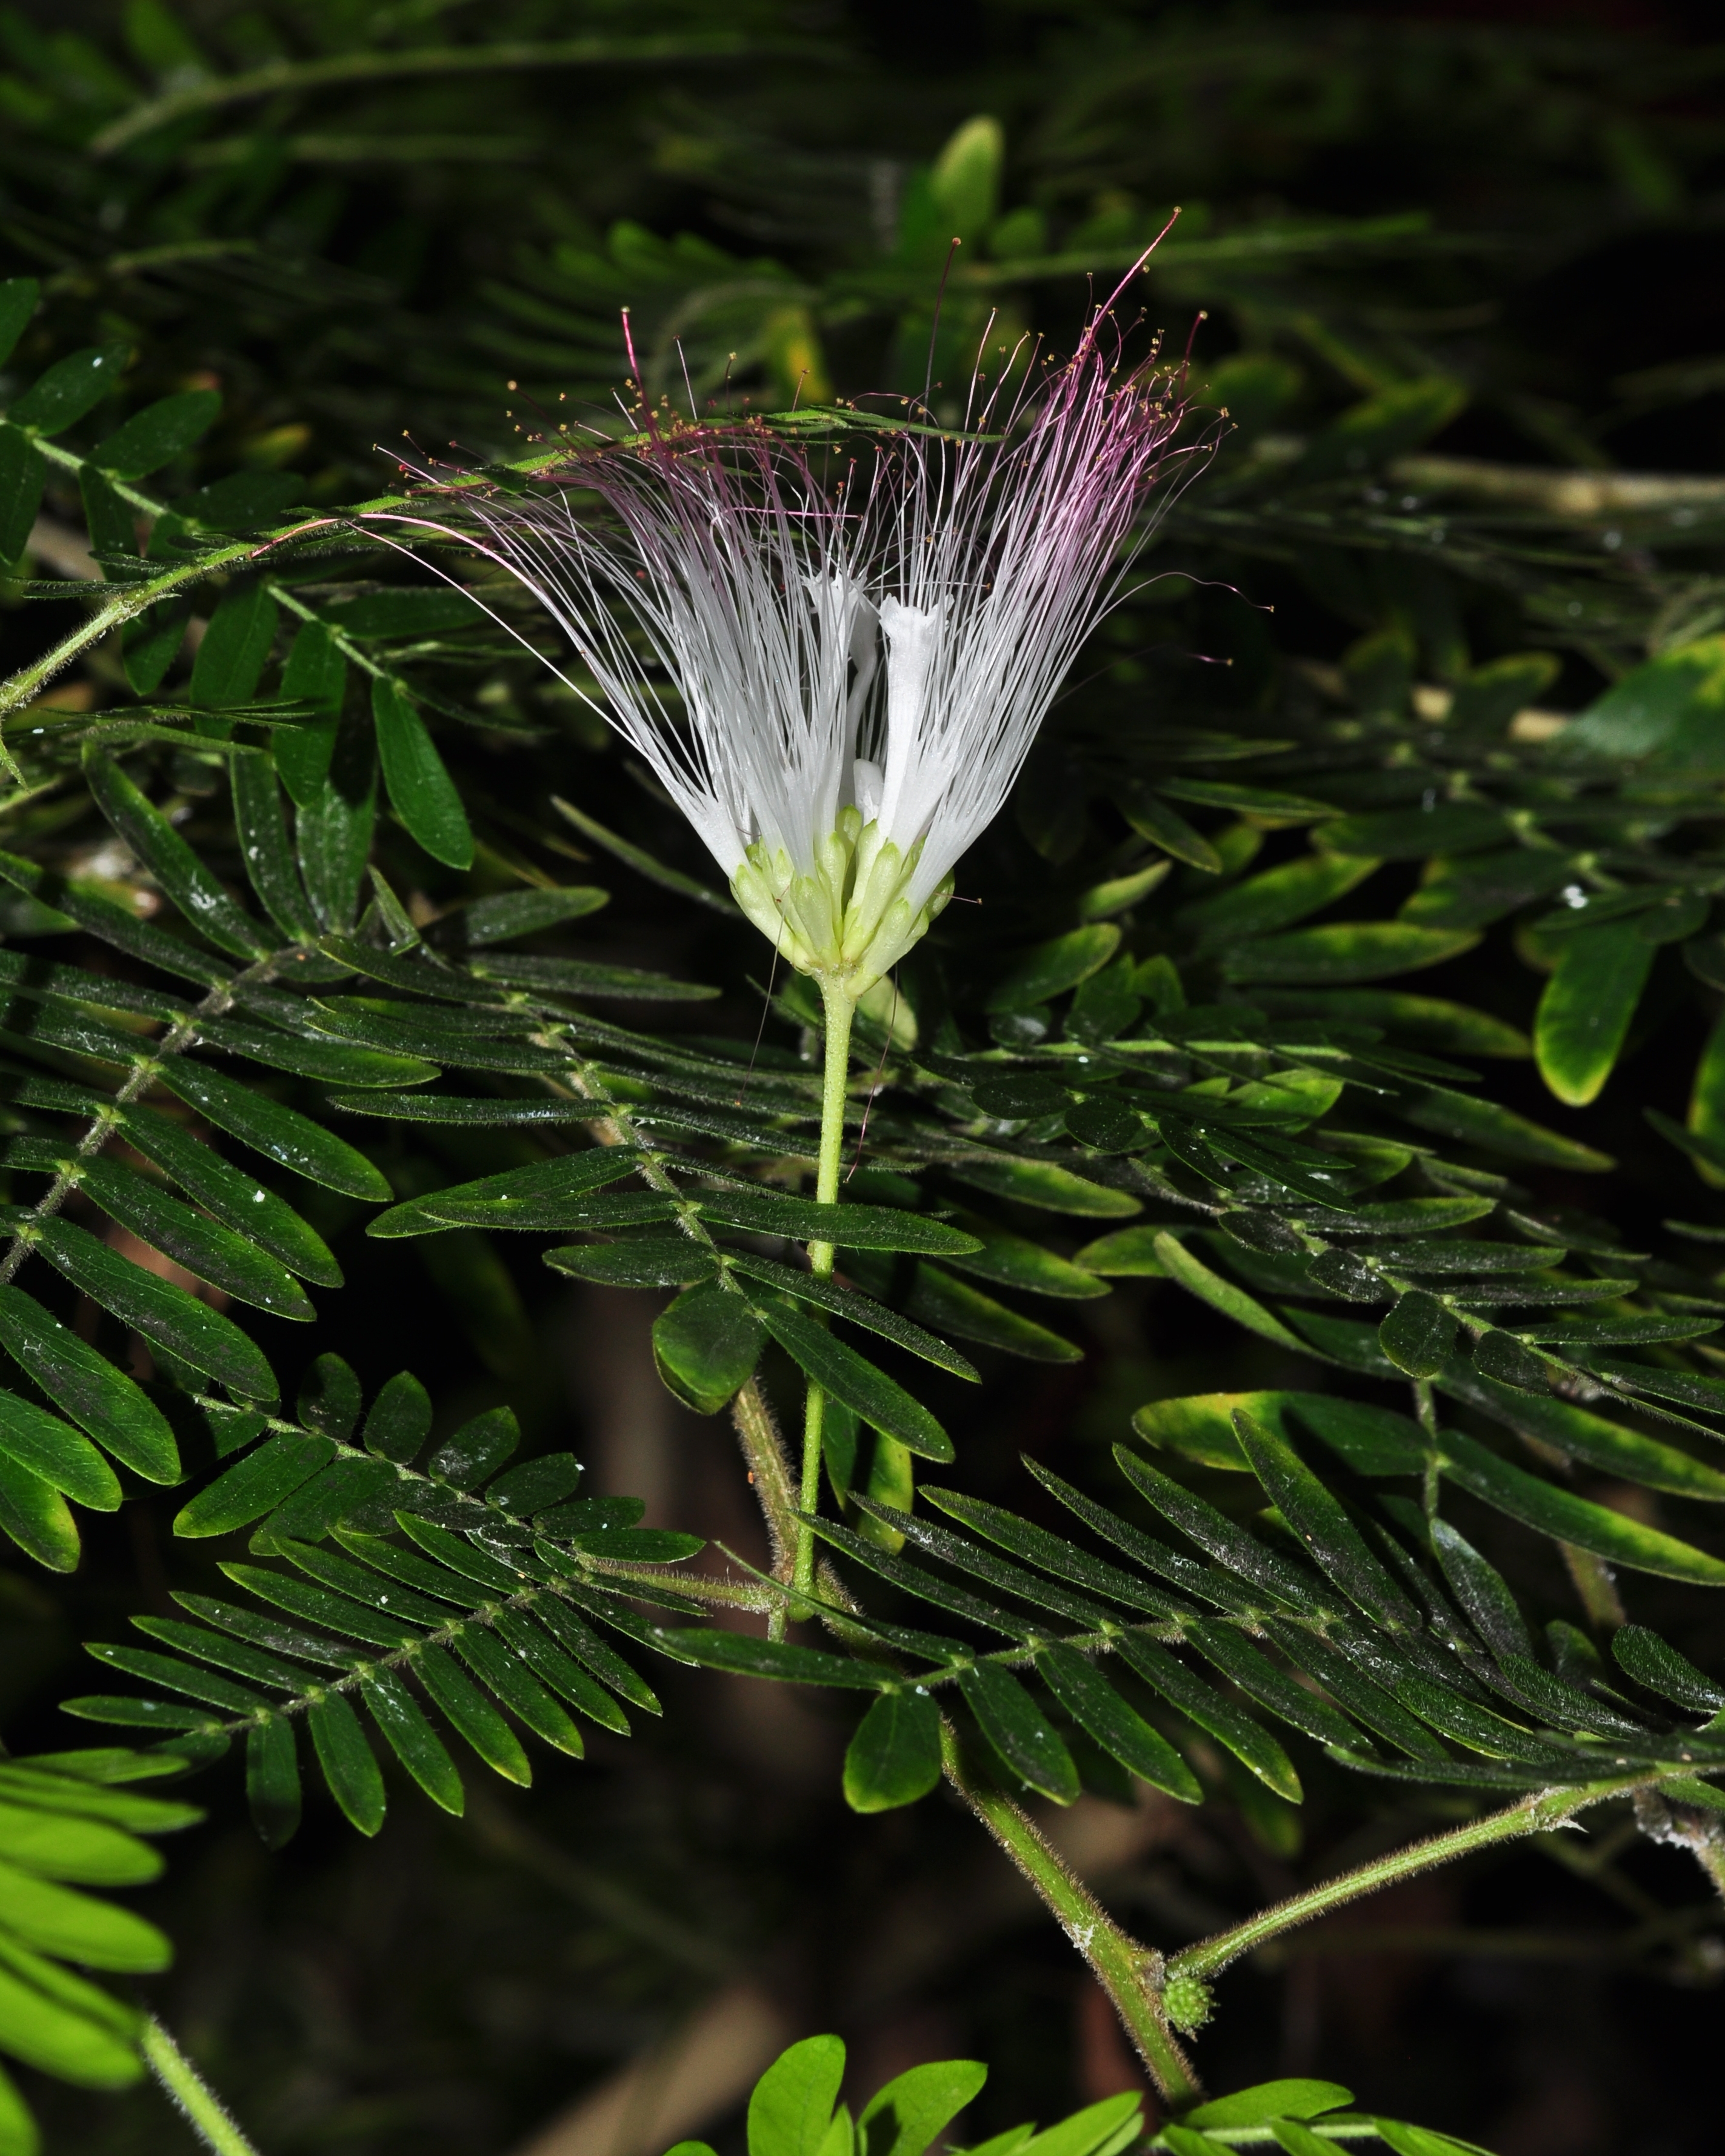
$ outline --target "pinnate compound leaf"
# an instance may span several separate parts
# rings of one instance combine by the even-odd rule
[[[882,1694],[867,1710],[846,1751],[842,1784],[848,1805],[860,1814],[893,1809],[917,1801],[937,1786],[942,1771],[940,1716],[937,1704],[927,1691],[908,1687]]]
[[[955,1456],[950,1438],[932,1414],[886,1373],[788,1303],[762,1301],[757,1312],[771,1334],[809,1379],[875,1429],[898,1440],[916,1454],[939,1463],[949,1463]]]

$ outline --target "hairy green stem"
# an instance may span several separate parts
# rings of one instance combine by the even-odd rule
[[[1581,1810],[1646,1784],[1645,1774],[1546,1791],[1459,1829],[1414,1843],[1270,1907],[1243,1922],[1181,1951],[1168,1959],[1168,1974],[1204,1979],[1285,1932],[1363,1896],[1487,1846],[1564,1825]]]
[[[943,1719],[942,1732],[942,1762],[947,1778],[1048,1907],[1108,1995],[1158,2089],[1175,2106],[1189,2106],[1203,2092],[1163,2012],[1157,1976],[1161,1958],[1123,1932],[1057,1854],[1026,1814],[1006,1796],[975,1781],[965,1763],[957,1734]]]
[[[816,1196],[817,1203],[831,1205],[838,1201],[842,1158],[854,1003],[841,984],[823,979],[821,983],[826,1022],[821,1125]],[[807,1387],[799,1509],[805,1517],[798,1527],[793,1584],[799,1594],[808,1594],[814,1586],[815,1555],[814,1535],[807,1519],[818,1511],[825,1397],[812,1380]],[[807,1245],[810,1270],[819,1279],[831,1276],[836,1252],[831,1243],[815,1240]]]
[[[218,2156],[258,2156],[258,2152],[159,2021],[149,2015],[143,2023],[141,2047],[147,2064],[172,2102],[189,2122],[203,2143]]]

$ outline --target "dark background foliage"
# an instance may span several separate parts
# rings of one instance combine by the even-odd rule
[[[664,377],[676,333],[701,375],[773,403],[811,371],[846,393],[920,388],[940,256],[911,215],[918,173],[973,115],[995,115],[1007,145],[999,209],[1026,221],[992,256],[1064,259],[999,291],[1019,319],[1070,338],[1086,284],[1177,203],[1183,234],[1404,218],[1312,254],[1170,264],[1144,303],[1159,323],[1208,380],[1237,351],[1276,356],[1272,411],[1235,417],[1300,435],[1387,382],[1442,372],[1469,394],[1428,452],[1555,470],[1725,470],[1725,54],[1700,7],[1160,8],[1111,0],[780,7],[770,0],[499,0],[487,8],[325,0],[137,8],[28,3],[0,15],[0,271],[39,275],[54,301],[23,362],[110,337],[137,346],[135,399],[204,384],[224,399],[208,468],[293,473],[292,500],[327,506],[377,491],[393,442],[506,451],[519,397],[600,396],[619,377],[614,312],[627,302]],[[856,2050],[861,2086],[920,2058],[968,2052],[992,2064],[973,2135],[1128,2084],[1132,2061],[1070,1950],[953,1807],[855,1820],[837,1792],[847,1703],[692,1673],[668,1681],[665,1722],[475,1796],[460,1823],[403,1795],[381,1838],[361,1844],[322,1799],[285,1854],[259,1849],[229,1771],[204,1778],[209,1823],[177,1842],[167,1881],[137,1901],[177,1941],[177,1967],[151,1994],[269,2151],[502,2153],[733,1984],[757,1985],[794,2032],[836,2026]],[[1332,2074],[1373,2107],[1476,2137],[1507,2156],[1688,2156],[1714,2145],[1719,1970],[1661,1917],[1695,1898],[1686,1857],[1642,1845],[1601,1879],[1544,1844],[1414,1885],[1230,1979],[1202,2059],[1214,2087],[1286,2071]],[[573,1444],[597,1488],[644,1496],[649,1524],[688,1527],[758,1561],[763,1547],[728,1427],[675,1406],[652,1377],[645,1298],[562,1283],[509,1250],[431,1279],[416,1247],[365,1242],[336,1198],[318,1221],[349,1273],[315,1336],[259,1327],[289,1386],[315,1350],[346,1353],[370,1389],[408,1361],[432,1388],[441,1428],[506,1399],[535,1450]],[[966,873],[1010,936],[1034,932],[1041,892],[1120,836],[1086,792],[1116,724],[1246,725],[1294,660],[1332,665],[1367,626],[1268,511],[1247,531],[1204,522],[1238,469],[1230,447],[1171,532],[1166,557],[1221,586],[1127,615],[1111,679],[1064,709],[1010,813]],[[1154,1281],[1076,1309],[1083,1363],[1031,1365],[982,1353],[983,1393],[941,1394],[973,1491],[1026,1504],[1019,1455],[1098,1463],[1143,1399],[1310,1378]],[[1708,545],[1558,521],[1524,542],[1474,506],[1455,519],[1490,572],[1459,578],[1450,611],[1476,660],[1538,641],[1563,663],[1546,702],[1576,710],[1679,619],[1725,619]],[[1074,1814],[1073,1849],[1146,1937],[1171,1943],[1443,1815],[1442,1800],[1404,1804],[1317,1763],[1301,1817],[1243,1802]],[[449,728],[443,744],[490,840],[575,880],[553,793],[700,875],[695,842],[529,666],[495,662],[454,684],[489,730]],[[167,1492],[90,1523],[78,1573],[0,1576],[0,1709],[14,1751],[74,1742],[54,1702],[86,1681],[76,1645],[213,1570],[169,1538]],[[91,143],[152,76],[172,91],[214,54],[222,69],[436,42],[726,34],[735,54],[284,88],[202,110],[105,156]],[[1637,1111],[1682,1114],[1703,1024],[1671,987],[1586,1130],[1621,1160],[1612,1206],[1632,1236],[1706,1202]],[[725,985],[715,1029],[747,1036],[759,1012],[757,954],[675,898],[622,871],[593,955]],[[51,2146],[107,2156],[187,2145],[152,2092],[101,2099],[33,2083]],[[1538,984],[1493,944],[1445,969],[1440,991],[1524,1024]],[[7,671],[79,618],[72,600],[0,612]],[[1717,1667],[1725,1621],[1651,1589],[1643,1608]],[[446,894],[451,875],[393,829],[379,843],[402,886]],[[1550,1120],[1531,1065],[1494,1065],[1497,1097]],[[982,303],[960,284],[937,351],[943,378]],[[1546,1200],[1592,1201],[1579,1178],[1544,1174]],[[429,1164],[431,1178],[485,1172],[470,1152]],[[1530,1590],[1566,1607],[1556,1568]]]

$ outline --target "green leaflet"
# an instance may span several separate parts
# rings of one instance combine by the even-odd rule
[[[1062,1708],[1103,1748],[1142,1779],[1182,1801],[1194,1804],[1202,1802],[1202,1788],[1174,1748],[1115,1692],[1101,1671],[1075,1649],[1057,1642],[1046,1642],[1037,1647],[1036,1667]]]
[[[549,929],[602,908],[609,902],[609,892],[595,886],[580,886],[555,888],[536,888],[499,893],[472,901],[455,913],[444,916],[458,941],[469,947],[508,942]]]
[[[959,1671],[958,1686],[988,1741],[1016,1782],[1062,1804],[1070,1804],[1081,1793],[1078,1774],[1069,1751],[1033,1697],[1018,1680],[997,1663],[979,1661]]]
[[[393,1673],[381,1669],[373,1671],[362,1682],[361,1693],[369,1713],[398,1758],[424,1792],[443,1810],[459,1817],[465,1810],[465,1794],[459,1774],[444,1745],[405,1685]]]
[[[1106,965],[1119,947],[1122,932],[1111,923],[1096,923],[1035,946],[1024,953],[988,992],[985,1007],[991,1011],[1015,1010],[1043,1002],[1076,987]]]
[[[193,702],[213,710],[252,702],[273,649],[278,619],[276,599],[266,584],[259,582],[226,593],[215,608],[198,650],[190,685]],[[228,727],[199,721],[199,730],[224,738]]]
[[[1455,1341],[1459,1320],[1434,1295],[1420,1288],[1405,1291],[1378,1327],[1378,1340],[1384,1353],[1396,1367],[1415,1378],[1430,1379],[1443,1370]]]
[[[639,1236],[603,1246],[573,1246],[547,1251],[542,1260],[554,1270],[599,1284],[635,1286],[684,1286],[715,1274],[719,1262],[715,1254],[685,1236]]]
[[[762,1301],[758,1312],[768,1331],[813,1383],[850,1409],[871,1426],[899,1440],[918,1455],[944,1464],[955,1457],[950,1438],[930,1412],[887,1375],[788,1304]]]
[[[170,1485],[181,1480],[181,1463],[172,1433],[162,1414],[134,1382],[18,1288],[0,1286],[0,1342],[54,1403],[116,1458],[151,1482]]]
[[[869,1707],[846,1751],[842,1781],[847,1804],[860,1813],[879,1812],[916,1802],[938,1785],[942,1771],[939,1710],[932,1697],[920,1689],[908,1687],[882,1694]]]
[[[228,1532],[270,1512],[336,1458],[336,1444],[327,1437],[283,1432],[251,1451],[182,1507],[173,1522],[175,1534],[183,1537],[203,1537]]]
[[[1286,927],[1342,896],[1373,874],[1379,864],[1373,859],[1348,859],[1337,853],[1312,855],[1266,872],[1223,891],[1201,898],[1182,910],[1180,919],[1197,932],[1201,943],[1209,945]],[[1358,847],[1348,851],[1364,854],[1368,850]]]
[[[1195,1724],[1216,1739],[1276,1794],[1291,1803],[1301,1802],[1303,1793],[1297,1773],[1277,1739],[1194,1675],[1166,1649],[1135,1630],[1115,1635],[1113,1644],[1123,1660],[1148,1684]]]
[[[747,2156],[829,2156],[826,2142],[845,2066],[845,2046],[836,2036],[817,2035],[791,2046],[762,2074],[752,2095],[747,2112]]]
[[[884,1691],[895,1681],[891,1672],[882,1666],[793,1644],[721,1630],[680,1626],[670,1636],[679,1659],[752,1676],[856,1689]]]
[[[979,1373],[968,1358],[945,1342],[870,1296],[743,1250],[727,1247],[723,1255],[729,1271],[762,1282],[873,1332],[955,1375],[976,1382]]]
[[[318,800],[329,773],[345,692],[347,659],[328,628],[321,620],[311,620],[299,629],[282,672],[279,694],[282,701],[310,705],[321,716],[312,722],[274,731],[270,755],[292,801],[302,809]]]
[[[246,1790],[249,1815],[267,1849],[276,1850],[285,1846],[297,1830],[301,1813],[301,1789],[293,1723],[285,1716],[272,1715],[252,1725],[246,1734]]]
[[[1599,1096],[1622,1049],[1653,961],[1654,949],[1630,921],[1579,931],[1563,938],[1557,965],[1541,995],[1534,1024],[1534,1052],[1541,1075],[1555,1097],[1570,1107],[1585,1106]]]
[[[963,1226],[981,1247],[968,1253],[946,1253],[946,1263],[965,1273],[1005,1286],[1062,1300],[1090,1300],[1109,1292],[1096,1276],[1096,1270],[1065,1259],[1028,1238],[1018,1235],[974,1216],[967,1216]]]
[[[0,1453],[57,1491],[93,1510],[116,1511],[122,1497],[120,1483],[97,1449],[79,1430],[7,1390],[0,1389]]]
[[[272,940],[240,909],[161,812],[152,805],[126,773],[95,748],[86,749],[84,762],[86,778],[95,798],[118,834],[148,867],[188,924],[219,949],[249,963],[270,954]]]
[[[1368,1548],[1337,1501],[1278,1433],[1246,1411],[1236,1408],[1233,1419],[1236,1434],[1256,1476],[1279,1511],[1325,1573],[1368,1617],[1390,1632],[1418,1629],[1420,1620],[1411,1602]]]
[[[531,1785],[532,1776],[528,1758],[497,1708],[443,1648],[428,1646],[417,1650],[412,1666],[421,1683],[456,1731],[495,1772],[523,1787]]]
[[[1510,828],[1502,811],[1487,803],[1435,803],[1429,808],[1337,818],[1322,827],[1321,841],[1327,851],[1343,855],[1363,855],[1384,860],[1426,860],[1435,856],[1464,855],[1503,843]]]
[[[311,1180],[354,1197],[380,1202],[393,1195],[385,1178],[363,1155],[306,1116],[209,1068],[176,1057],[158,1065],[157,1081],[249,1147]]]
[[[136,2017],[95,1987],[64,1974],[21,1947],[8,1953],[0,1967],[0,2036],[12,2057],[82,2087],[116,2090],[141,2080],[146,2070],[135,2046]]]
[[[191,1366],[218,1379],[239,1398],[269,1402],[277,1398],[278,1388],[268,1363],[249,1337],[231,1321],[181,1289],[135,1265],[69,1222],[55,1218],[40,1220],[33,1229],[41,1254],[94,1301]]]
[[[375,1835],[382,1825],[387,1804],[382,1775],[351,1704],[340,1694],[327,1693],[311,1701],[305,1717],[326,1783],[341,1810],[362,1835]]]
[[[222,398],[211,389],[193,389],[161,398],[134,413],[90,453],[92,464],[121,479],[135,480],[146,478],[200,440],[219,413]]]
[[[1471,949],[1481,939],[1472,932],[1427,928],[1401,921],[1338,923],[1231,945],[1224,952],[1221,964],[1226,978],[1235,983],[1307,983],[1321,986],[1376,980],[1438,964]]]
[[[23,555],[38,514],[46,476],[46,461],[33,441],[18,427],[0,423],[0,563],[13,564]]]
[[[204,1219],[148,1178],[112,1161],[97,1158],[81,1166],[78,1183],[111,1218],[192,1272],[240,1299],[286,1318],[310,1321],[316,1316],[313,1306],[291,1274],[254,1244],[229,1229]]]
[[[140,1974],[162,1970],[172,1958],[169,1941],[159,1929],[131,1911],[32,1874],[0,1859],[0,1900],[5,1929],[28,1947],[101,1969]]]
[[[1251,1466],[1235,1432],[1233,1414],[1240,1410],[1284,1435],[1286,1418],[1313,1431],[1356,1471],[1367,1476],[1394,1476],[1421,1472],[1426,1457],[1417,1425],[1410,1419],[1377,1405],[1329,1394],[1291,1390],[1189,1396],[1152,1403],[1138,1409],[1132,1420],[1135,1432],[1146,1440],[1212,1468],[1246,1472]]]
[[[394,677],[381,675],[372,679],[372,703],[379,759],[392,805],[408,831],[434,859],[459,870],[471,866],[475,844],[461,799],[419,714]]]
[[[51,364],[32,385],[12,402],[9,417],[17,426],[31,428],[40,435],[52,438],[75,423],[117,387],[131,352],[125,344],[83,348]]]
[[[1118,805],[1134,830],[1175,859],[1210,874],[1220,874],[1224,865],[1223,857],[1214,846],[1156,794],[1146,789],[1133,789],[1127,793]]]
[[[653,1353],[661,1379],[677,1399],[697,1413],[709,1414],[721,1411],[755,1369],[765,1330],[742,1296],[712,1282],[687,1289],[654,1322]]]
[[[1615,1165],[1610,1158],[1577,1142],[1561,1136],[1491,1101],[1471,1097],[1435,1086],[1413,1092],[1400,1106],[1399,1114],[1418,1127],[1479,1146],[1511,1159],[1538,1163],[1584,1173],[1604,1173]]]
[[[322,1240],[277,1194],[232,1167],[209,1147],[193,1137],[181,1123],[149,1108],[133,1106],[124,1111],[121,1127],[129,1142],[164,1171],[203,1209],[258,1245],[290,1270],[321,1286],[340,1287],[344,1276]]]
[[[31,1471],[0,1451],[0,1529],[39,1563],[51,1570],[69,1573],[77,1568],[80,1553],[80,1538],[73,1517],[62,1496]]]
[[[688,1193],[688,1200],[703,1218],[755,1231],[801,1240],[819,1240],[847,1249],[965,1255],[978,1245],[978,1238],[948,1224],[899,1208],[850,1204],[819,1204],[771,1190],[701,1189]]]
[[[1457,1358],[1446,1365],[1440,1378],[1444,1390],[1527,1438],[1650,1487],[1704,1502],[1725,1502],[1725,1475],[1710,1463],[1565,1401],[1497,1382],[1491,1372],[1481,1370],[1478,1349],[1472,1367]]]
[[[1126,1218],[1142,1210],[1142,1202],[1126,1192],[1090,1182],[1055,1163],[1016,1158],[1004,1153],[988,1159],[973,1152],[960,1161],[943,1164],[943,1171],[949,1179],[993,1195],[1041,1209],[1096,1218]]]
[[[369,1236],[388,1238],[433,1232],[442,1224],[434,1209],[466,1204],[521,1207],[524,1214],[534,1204],[564,1204],[574,1210],[575,1202],[633,1173],[641,1162],[641,1149],[634,1146],[596,1147],[431,1193],[388,1209],[367,1224]],[[492,1225],[509,1224],[501,1210],[489,1217]]]
[[[1453,1430],[1443,1433],[1441,1449],[1444,1472],[1487,1504],[1541,1532],[1604,1557],[1611,1563],[1699,1585],[1725,1586],[1725,1563],[1681,1541],[1539,1479]]]
[[[1194,1296],[1240,1325],[1280,1346],[1305,1353],[1310,1350],[1260,1303],[1201,1263],[1173,1235],[1159,1230],[1154,1239],[1153,1250],[1164,1273]]]
[[[905,1306],[911,1315],[957,1337],[1007,1353],[1043,1363],[1072,1363],[1083,1360],[1082,1349],[1058,1334],[994,1300],[932,1264],[919,1264]]]
[[[1183,2115],[1186,2125],[1199,2129],[1230,2129],[1253,2127],[1276,2119],[1309,2120],[1352,2104],[1353,2092],[1341,2085],[1311,2079],[1284,2079],[1271,2082],[1209,2101]]]
[[[1612,1635],[1611,1650],[1620,1666],[1639,1684],[1694,1712],[1713,1714],[1725,1706],[1725,1691],[1656,1634],[1644,1627],[1630,1624],[1618,1628]]]

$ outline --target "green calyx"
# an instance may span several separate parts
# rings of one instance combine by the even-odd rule
[[[818,845],[813,872],[798,873],[782,848],[770,855],[764,842],[756,841],[732,878],[732,891],[740,906],[790,965],[857,1001],[924,935],[952,896],[952,878],[947,876],[923,906],[913,909],[909,892],[923,846],[920,839],[906,852],[880,834],[877,823],[864,825],[857,808],[841,809],[834,831]]]

